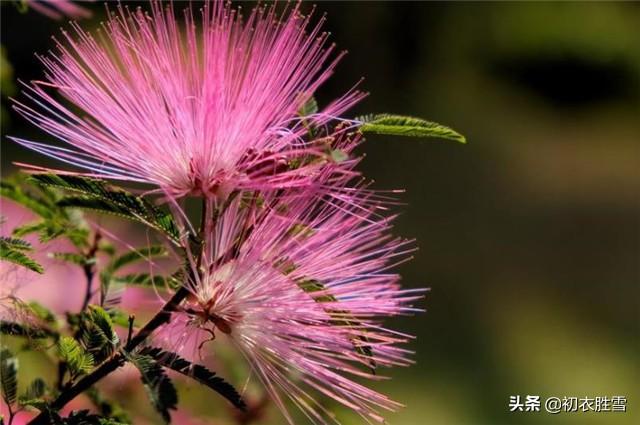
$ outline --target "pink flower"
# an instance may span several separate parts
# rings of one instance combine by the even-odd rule
[[[31,102],[16,102],[15,109],[31,122],[68,145],[64,147],[12,138],[23,146],[83,169],[92,176],[154,184],[174,198],[190,194],[223,197],[234,189],[267,189],[302,186],[308,183],[326,161],[309,161],[302,166],[291,166],[304,157],[326,158],[326,153],[317,140],[328,122],[335,119],[363,96],[360,92],[352,91],[304,119],[297,113],[316,90],[331,74],[341,54],[332,59],[333,46],[325,45],[328,35],[319,31],[324,18],[317,25],[310,25],[310,18],[302,16],[297,5],[280,16],[276,14],[276,6],[255,8],[246,19],[239,10],[218,1],[205,3],[200,11],[185,10],[184,29],[176,22],[172,4],[165,8],[153,0],[151,16],[139,9],[133,12],[120,5],[103,27],[97,40],[74,24],[75,36],[63,32],[66,43],[57,43],[59,53],[40,58],[47,70],[46,81],[34,81],[25,93]],[[47,86],[55,89],[73,105],[67,107],[47,91]],[[309,135],[308,124],[319,129],[313,137]],[[193,14],[200,14],[199,28]]]
[[[28,6],[46,16],[53,19],[59,20],[66,16],[67,17],[76,19],[92,17],[91,11],[74,3],[72,0],[27,0]]]
[[[385,328],[380,322],[385,317],[416,312],[410,303],[421,297],[422,290],[402,290],[399,285],[399,276],[388,270],[405,259],[412,250],[411,242],[389,236],[391,219],[380,217],[377,211],[384,206],[376,193],[360,188],[347,188],[347,177],[337,177],[327,171],[319,182],[336,178],[335,187],[345,187],[331,195],[318,190],[319,184],[256,197],[235,198],[213,226],[205,243],[205,254],[200,264],[193,260],[194,279],[190,284],[190,295],[165,335],[173,349],[202,349],[208,341],[229,341],[242,353],[290,424],[295,422],[284,405],[287,397],[314,423],[334,422],[333,415],[314,399],[319,394],[330,397],[355,411],[367,420],[383,421],[379,408],[393,410],[401,405],[358,382],[353,378],[383,379],[370,370],[377,366],[409,365],[408,351],[397,346],[412,337]]]

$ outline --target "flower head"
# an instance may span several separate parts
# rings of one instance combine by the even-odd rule
[[[31,102],[16,103],[15,109],[34,124],[69,146],[59,146],[14,138],[21,145],[79,167],[92,176],[154,184],[174,198],[190,194],[224,198],[233,189],[269,189],[301,186],[308,183],[324,161],[308,161],[300,167],[300,157],[326,158],[326,153],[317,142],[320,132],[309,135],[309,125],[321,129],[362,97],[361,93],[352,90],[320,111],[301,118],[299,112],[315,91],[331,74],[341,54],[331,59],[334,46],[327,46],[327,33],[321,33],[322,18],[316,26],[300,13],[297,5],[279,16],[275,7],[256,7],[245,19],[240,10],[218,1],[205,3],[199,12],[186,8],[183,29],[176,20],[172,4],[165,8],[160,2],[151,1],[152,14],[119,6],[100,31],[97,39],[74,24],[75,36],[64,32],[65,42],[58,42],[58,53],[40,58],[47,70],[46,81],[34,81],[25,93]],[[66,106],[49,93],[48,87],[55,89],[73,105]]]
[[[378,408],[393,410],[401,405],[355,381],[353,377],[379,379],[371,370],[379,366],[409,365],[408,351],[397,346],[412,337],[384,328],[380,320],[385,317],[414,312],[411,302],[421,297],[420,290],[403,290],[399,285],[399,276],[387,270],[405,259],[412,250],[411,242],[388,236],[391,220],[380,216],[378,210],[382,204],[376,193],[363,188],[347,188],[346,178],[326,173],[320,181],[339,179],[337,186],[345,188],[330,194],[319,189],[319,184],[256,196],[238,197],[231,201],[211,229],[205,244],[205,254],[200,264],[194,261],[192,267],[194,279],[189,283],[190,295],[172,329],[172,341],[175,345],[176,326],[182,335],[175,349],[188,345],[186,339],[196,339],[201,349],[207,341],[231,341],[243,354],[289,422],[294,423],[284,404],[287,397],[314,423],[333,422],[332,415],[315,398],[313,393],[328,396],[354,410],[367,420],[382,421]]]

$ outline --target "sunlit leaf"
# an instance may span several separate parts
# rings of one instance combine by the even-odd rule
[[[0,243],[1,243],[13,249],[23,251],[30,251],[33,249],[31,244],[29,242],[22,239],[8,237],[0,236]]]
[[[7,242],[10,241],[15,241],[18,239],[6,238],[2,238],[0,241],[0,259],[26,268],[35,272],[42,274],[44,270],[40,264],[22,252],[25,249],[23,244],[17,248],[15,248],[15,242]],[[30,246],[26,241],[22,241],[27,245]]]
[[[93,357],[95,361],[99,363],[115,352],[119,343],[119,338],[114,329],[111,317],[105,310],[98,306],[94,305],[90,305],[87,313],[84,315],[81,328],[82,341],[85,348]]]
[[[306,117],[313,114],[317,113],[319,108],[316,99],[312,96],[307,99],[307,100],[302,106],[298,112],[298,114],[302,117]]]
[[[463,135],[448,127],[438,123],[418,118],[405,116],[386,114],[378,114],[357,118],[364,123],[359,127],[360,131],[364,133],[368,132],[386,135],[391,135],[417,137],[426,137],[447,139],[462,143],[466,143],[466,139]]]
[[[57,344],[59,358],[66,363],[69,370],[73,376],[81,375],[89,372],[94,366],[93,356],[85,351],[82,347],[74,338],[67,336],[63,336]]]
[[[56,187],[68,191],[77,193],[81,196],[69,196],[62,199],[58,202],[58,206],[96,210],[100,212],[113,214],[140,222],[161,232],[176,244],[180,242],[180,233],[172,216],[168,213],[161,210],[142,197],[134,195],[122,189],[109,187],[104,181],[78,176],[47,174],[37,174],[30,177],[40,185]]]

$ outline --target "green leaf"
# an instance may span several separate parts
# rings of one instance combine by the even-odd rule
[[[298,112],[298,115],[302,117],[306,117],[313,114],[317,113],[319,108],[316,99],[312,96],[307,99],[307,100],[302,106]]]
[[[412,117],[387,114],[378,114],[357,118],[364,123],[360,127],[360,131],[364,133],[368,132],[386,135],[392,135],[418,137],[432,137],[446,139],[456,141],[462,143],[466,143],[466,139],[463,135],[448,127],[434,122]]]
[[[24,394],[20,396],[20,405],[32,405],[34,401],[39,401],[44,395],[46,391],[47,387],[45,381],[40,378],[35,378],[29,385]]]
[[[57,321],[55,314],[51,311],[39,303],[35,301],[30,301],[26,306],[30,314],[39,319],[51,325],[56,325]]]
[[[55,259],[67,262],[81,266],[87,265],[91,261],[95,261],[95,259],[87,259],[84,255],[75,253],[61,252],[57,252],[55,253],[51,253],[50,256]]]
[[[86,391],[86,395],[90,398],[91,402],[95,405],[101,415],[105,418],[116,421],[119,423],[126,423],[130,425],[131,421],[127,413],[120,404],[104,397],[95,387],[95,386]]]
[[[23,14],[27,13],[29,8],[29,4],[27,0],[14,0],[13,3],[19,13]]]
[[[84,315],[81,328],[82,341],[85,348],[93,357],[94,361],[99,363],[113,354],[116,350],[120,341],[113,327],[113,323],[111,317],[105,310],[98,306],[90,304],[88,312]]]
[[[15,244],[12,244],[6,241],[7,237],[0,239],[0,259],[21,266],[38,273],[42,274],[44,270],[41,265],[20,251],[25,249],[22,247],[18,248],[14,248]]]
[[[18,237],[38,232],[40,241],[46,242],[61,236],[67,237],[76,247],[83,247],[87,245],[88,231],[86,224],[79,213],[68,211],[56,204],[60,197],[58,192],[46,186],[28,185],[32,181],[27,179],[25,175],[19,174],[0,183],[0,194],[29,209],[41,217],[41,220],[31,223],[24,224],[13,230],[13,234]]]
[[[166,257],[168,253],[165,247],[161,245],[151,245],[153,246],[144,247],[129,251],[113,259],[107,266],[110,272],[115,272],[124,267],[139,262],[147,261],[153,258]]]
[[[29,407],[34,408],[41,411],[46,411],[49,407],[47,403],[44,399],[40,398],[28,399],[19,398],[19,403],[21,407]]]
[[[341,163],[349,159],[349,157],[347,153],[340,149],[332,149],[330,153],[331,158],[333,162],[337,163]]]
[[[170,423],[171,419],[169,410],[176,409],[178,400],[177,392],[173,384],[161,366],[149,355],[135,353],[128,356],[129,361],[140,371],[142,380],[149,397],[155,409],[159,412],[166,423]]]
[[[98,245],[98,250],[107,254],[110,256],[115,255],[116,251],[116,250],[113,244],[104,240],[101,240]]]
[[[9,180],[4,180],[0,182],[0,195],[9,199],[21,205],[30,210],[39,216],[45,218],[53,218],[56,214],[55,209],[55,205],[51,205],[45,202],[41,199],[26,192],[21,188],[19,178],[14,178],[13,181]]]
[[[113,280],[121,284],[138,286],[151,287],[162,288],[166,285],[169,278],[165,276],[159,275],[152,275],[148,273],[135,273],[133,274],[129,274],[124,276],[114,277]]]
[[[121,279],[114,277],[114,273],[124,267],[138,262],[151,260],[151,258],[164,257],[168,254],[164,246],[158,245],[151,245],[153,246],[144,247],[134,250],[129,251],[121,255],[114,258],[104,269],[100,274],[101,292],[101,299],[103,303],[106,298],[110,287],[113,282],[122,283]]]
[[[338,302],[337,298],[329,293],[323,283],[317,280],[309,279],[302,280],[296,281],[297,285],[306,293],[311,294],[312,298],[317,302],[323,303],[324,302]],[[322,292],[322,294],[315,294],[318,292]]]
[[[6,404],[9,405],[13,404],[16,400],[17,396],[17,383],[18,361],[17,357],[15,357],[11,351],[7,349],[2,349],[0,352],[0,387],[2,391],[2,396]]]
[[[85,409],[81,410],[72,411],[67,418],[61,419],[58,425],[127,425],[119,420],[113,418],[105,417],[92,413],[88,410]]]
[[[306,118],[318,112],[318,105],[316,99],[313,97],[309,97],[299,110],[298,115],[302,118],[301,122],[307,131],[310,138],[313,138],[315,134],[315,129],[312,122],[311,122]],[[293,161],[288,165],[293,169],[301,167],[307,158],[299,158]]]
[[[242,397],[233,386],[202,365],[194,364],[180,357],[175,353],[164,351],[162,349],[154,347],[144,347],[139,354],[147,355],[163,366],[191,378],[215,391],[230,402],[232,405],[241,410],[246,410],[246,405]]]
[[[94,360],[92,355],[86,352],[76,340],[68,336],[64,336],[57,342],[58,353],[59,357],[66,363],[68,368],[74,378],[75,377],[87,373],[94,367]]]
[[[170,240],[179,245],[180,241],[180,232],[172,216],[168,213],[161,210],[142,197],[136,196],[120,188],[112,188],[102,181],[79,176],[47,174],[37,174],[30,177],[41,185],[55,187],[79,194],[81,196],[72,196],[66,197],[59,201],[58,205],[64,207],[71,207],[96,210],[100,212],[113,214],[140,222],[165,234]]]
[[[30,251],[33,249],[31,244],[29,242],[22,239],[8,237],[0,236],[0,243],[5,245],[13,249],[23,251]]]
[[[111,307],[107,311],[114,325],[118,325],[123,327],[128,328],[129,324],[129,315],[123,311],[119,309]]]
[[[37,222],[29,223],[16,227],[12,232],[13,236],[22,237],[34,233],[39,233],[43,231],[48,225],[43,221],[39,221]]]
[[[8,321],[0,320],[0,334],[7,335],[29,337],[27,338],[41,339],[49,337],[55,337],[57,334],[47,329],[43,329]]]

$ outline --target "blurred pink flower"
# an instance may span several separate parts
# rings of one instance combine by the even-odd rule
[[[180,28],[171,3],[165,9],[160,2],[151,1],[151,16],[140,9],[131,12],[120,4],[105,24],[98,41],[74,24],[75,37],[65,33],[66,44],[58,43],[58,54],[40,58],[47,70],[46,81],[35,81],[24,94],[31,102],[16,102],[15,109],[37,126],[70,146],[65,147],[13,138],[17,142],[31,149],[88,171],[90,175],[113,179],[148,183],[158,186],[173,198],[189,194],[224,197],[232,189],[270,189],[305,185],[326,161],[298,161],[311,156],[326,158],[328,154],[316,136],[310,136],[307,125],[323,127],[360,99],[364,94],[352,90],[320,111],[303,118],[298,115],[300,110],[332,72],[342,53],[330,60],[334,45],[326,46],[328,34],[319,32],[324,19],[310,26],[310,17],[301,16],[298,3],[279,16],[275,7],[257,6],[246,19],[240,11],[221,1],[205,2],[199,13],[188,6],[184,13],[185,28]],[[74,106],[66,107],[46,91],[46,87],[56,88]],[[201,15],[199,28],[193,13]]]
[[[400,288],[398,275],[387,270],[406,259],[412,250],[411,242],[389,236],[391,219],[380,217],[377,210],[383,206],[376,193],[360,187],[338,190],[332,195],[318,193],[318,184],[269,194],[262,199],[235,199],[212,227],[201,264],[192,264],[194,277],[198,268],[204,274],[190,283],[190,294],[185,305],[163,336],[175,350],[199,350],[205,342],[225,336],[242,352],[275,402],[292,425],[294,420],[287,411],[283,397],[288,397],[314,423],[333,422],[332,414],[313,398],[309,390],[328,396],[353,409],[367,420],[384,421],[377,408],[393,410],[401,405],[355,381],[353,377],[379,379],[369,368],[377,366],[409,365],[408,351],[397,346],[412,337],[382,327],[380,320],[385,317],[416,312],[410,303],[422,297],[421,290],[404,290]],[[347,177],[338,177],[334,187],[347,187]],[[337,178],[327,172],[319,182]]]
[[[46,16],[53,19],[59,20],[65,17],[76,19],[92,17],[91,11],[76,4],[71,0],[27,0],[28,6],[33,9]]]

